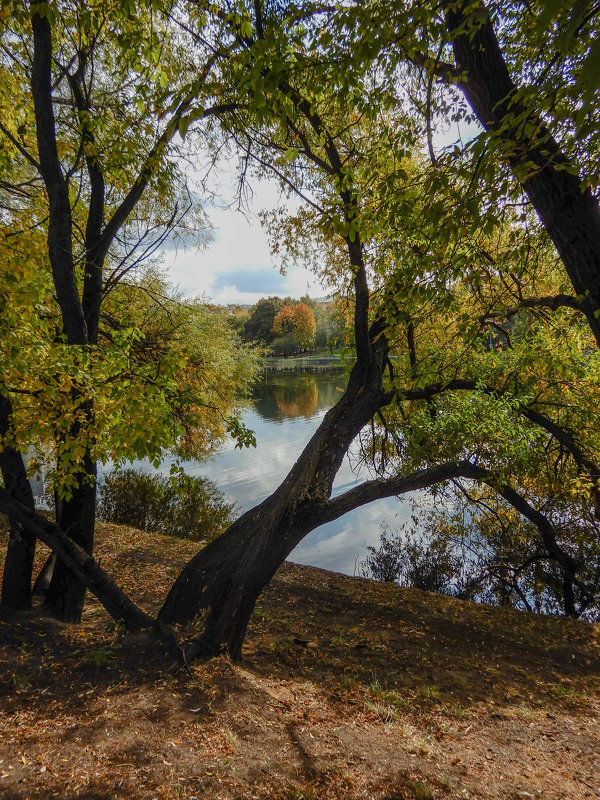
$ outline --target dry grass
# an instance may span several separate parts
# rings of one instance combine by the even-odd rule
[[[58,797],[80,800],[202,798],[301,800],[374,797],[378,800],[422,800],[450,798],[577,800],[600,796],[599,723],[600,652],[597,626],[495,609],[286,563],[267,588],[253,616],[241,665],[232,665],[224,658],[173,673],[145,636],[125,636],[91,598],[80,626],[68,626],[31,614],[0,614],[0,797],[12,800]],[[197,546],[106,524],[100,527],[98,552],[103,564],[141,604],[155,611],[180,567]]]

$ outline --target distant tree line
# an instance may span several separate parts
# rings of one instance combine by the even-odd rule
[[[331,354],[341,345],[343,337],[342,332],[343,326],[334,302],[317,302],[306,295],[298,300],[288,297],[283,299],[275,296],[261,299],[249,309],[238,308],[231,319],[231,323],[245,341],[258,343],[268,347],[276,355],[289,355],[303,352],[328,349]]]

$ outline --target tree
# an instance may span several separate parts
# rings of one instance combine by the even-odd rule
[[[2,584],[2,604],[22,611],[31,607],[31,591],[33,564],[36,541],[35,536],[13,516],[9,514],[10,526],[9,541]],[[32,491],[19,450],[10,444],[10,421],[12,414],[12,407],[7,397],[0,395],[0,432],[3,442],[3,448],[0,454],[0,466],[4,486],[12,498],[33,512],[34,504]]]
[[[557,535],[562,546],[580,562],[578,586],[568,579],[566,572],[548,550],[538,528],[493,491],[472,484],[468,486],[448,486],[444,491],[444,504],[435,510],[415,513],[411,527],[401,526],[397,531],[383,530],[378,547],[369,546],[361,568],[366,577],[492,604],[546,614],[566,614],[594,619],[598,618],[598,537],[590,538],[585,525],[579,525],[579,536],[576,532],[576,519],[557,526]]]
[[[466,6],[445,3],[446,23],[452,40],[456,61],[456,70],[465,75],[458,84],[484,128],[491,132],[513,172],[522,184],[564,263],[577,296],[582,297],[581,306],[600,346],[600,210],[596,199],[584,179],[583,185],[576,166],[563,151],[525,97],[525,92],[513,83],[488,14],[483,4],[466,12]]]
[[[294,307],[294,332],[302,350],[307,350],[314,346],[316,331],[316,322],[314,314],[310,307],[304,303],[300,303]]]
[[[150,626],[176,651],[177,641],[168,626],[202,613],[202,631],[185,649],[186,659],[227,651],[239,659],[246,627],[257,596],[292,549],[308,532],[366,502],[463,478],[487,488],[533,525],[540,545],[561,575],[566,613],[595,594],[569,536],[562,536],[561,522],[577,520],[587,542],[596,534],[589,520],[598,507],[597,464],[599,357],[576,307],[556,301],[564,294],[565,275],[530,218],[508,203],[496,210],[498,219],[489,225],[488,194],[473,196],[473,174],[467,170],[449,181],[451,163],[427,165],[420,154],[420,126],[392,92],[397,61],[375,60],[381,53],[380,40],[355,22],[359,12],[377,28],[385,14],[374,20],[377,5],[325,10],[324,15],[257,3],[209,7],[222,36],[214,61],[222,66],[220,92],[234,108],[222,125],[251,164],[275,172],[282,184],[304,196],[310,210],[282,228],[303,234],[286,240],[292,256],[308,241],[317,241],[325,272],[346,300],[357,355],[344,394],[330,411],[281,485],[262,503],[239,518],[185,566],[155,621],[135,606],[68,535],[24,509],[5,489],[0,492],[0,506],[50,544],[82,581],[86,580],[110,611],[132,628]],[[348,448],[358,435],[375,476],[333,498],[332,483]],[[189,24],[205,31],[206,20],[197,6],[190,8]],[[433,186],[442,186],[438,205],[431,199]],[[346,46],[358,34],[357,50]]]
[[[336,347],[340,346],[342,338],[340,329],[337,319],[333,318],[322,318],[317,321],[315,336],[315,345],[317,349],[328,348],[332,354]]]
[[[281,171],[301,153],[308,168],[320,174],[313,189],[320,190],[321,225],[344,245],[347,261],[346,273],[353,277],[356,361],[344,396],[328,414],[285,480],[259,507],[241,516],[221,538],[212,543],[187,565],[173,587],[158,617],[165,623],[184,621],[200,610],[206,612],[204,632],[189,648],[189,655],[213,653],[224,645],[234,657],[239,657],[248,619],[257,597],[284,558],[311,529],[366,501],[471,472],[472,466],[466,461],[456,461],[382,482],[372,481],[331,500],[331,489],[336,472],[350,444],[368,422],[395,397],[395,390],[384,383],[384,371],[389,363],[389,346],[384,315],[373,311],[373,322],[369,318],[370,297],[361,228],[363,216],[361,187],[352,172],[361,162],[352,126],[340,126],[340,120],[349,118],[340,107],[331,112],[332,98],[316,98],[312,86],[323,85],[323,75],[293,74],[298,84],[292,84],[289,69],[269,73],[252,52],[251,60],[241,72],[244,87],[253,102],[254,79],[265,94],[265,70],[269,80],[269,101],[275,109],[285,106],[285,138],[272,148],[283,155],[275,164]],[[245,147],[257,147],[261,131]],[[262,25],[257,21],[256,38],[262,40]],[[239,129],[253,133],[248,120]],[[320,109],[327,109],[327,118],[321,116]],[[266,158],[261,150],[256,159]]]
[[[90,555],[93,549],[96,459],[104,451],[100,422],[118,414],[110,389],[129,385],[130,358],[140,354],[139,332],[105,313],[113,292],[139,259],[152,253],[191,207],[185,181],[174,159],[177,133],[183,136],[194,119],[208,119],[222,110],[209,104],[199,110],[189,92],[166,113],[163,108],[170,77],[189,82],[192,73],[181,68],[186,48],[179,25],[154,2],[124,9],[118,4],[61,4],[59,8],[45,1],[30,7],[16,1],[2,18],[3,57],[0,98],[5,111],[0,127],[3,165],[12,159],[11,182],[3,183],[5,217],[11,229],[10,251],[19,250],[28,270],[39,273],[39,263],[47,263],[54,297],[33,323],[44,354],[40,376],[33,376],[31,363],[25,371],[38,385],[24,391],[25,397],[40,399],[50,431],[46,438],[56,449],[57,523]],[[168,430],[192,427],[182,416],[173,426],[173,411],[189,415],[204,405],[201,395],[187,387],[188,399],[174,408],[176,375],[186,354],[170,349],[171,364],[163,359],[159,368],[165,383],[154,395],[160,411],[169,406]],[[80,617],[86,585],[58,560],[46,599],[57,615],[69,621]],[[18,533],[15,527],[5,571],[3,602],[25,604],[30,591],[31,545],[16,548]],[[128,455],[158,455],[164,443],[159,425],[146,437],[148,417],[130,439]],[[15,384],[10,378],[4,383],[8,420],[3,429],[18,430]],[[3,474],[6,487],[22,485],[20,463],[5,450]],[[32,421],[15,440],[17,447],[39,437]],[[27,244],[38,231],[45,231],[46,245],[36,252]],[[137,357],[136,368],[140,377],[143,361]],[[110,447],[117,445],[115,425]],[[207,55],[206,82],[210,72],[210,59]],[[150,378],[150,363],[146,361],[146,379]],[[227,401],[220,406],[227,417]]]
[[[286,334],[290,334],[294,332],[295,322],[294,308],[289,305],[285,305],[276,314],[273,321],[272,332],[277,338]]]
[[[271,297],[267,298],[261,298],[251,311],[250,317],[244,325],[244,339],[248,341],[255,341],[269,344],[273,339],[273,326],[276,315],[280,312],[284,305],[283,301],[277,297]]]
[[[355,275],[357,364],[351,374],[347,393],[326,418],[308,447],[279,489],[254,512],[244,515],[221,537],[206,548],[184,571],[175,585],[160,615],[160,623],[191,615],[203,604],[208,612],[206,629],[189,650],[189,656],[216,652],[223,644],[238,658],[248,619],[258,595],[284,557],[307,532],[318,525],[373,497],[401,491],[460,472],[465,465],[443,465],[436,473],[418,474],[383,487],[376,482],[330,501],[331,485],[349,444],[382,404],[392,398],[381,384],[388,348],[381,320],[369,327],[368,312],[369,299],[361,243],[355,234],[346,233],[346,240],[351,268]],[[38,534],[53,546],[80,578],[85,577],[113,614],[118,613],[132,627],[148,624],[148,619],[126,599],[78,547],[57,528],[40,522],[35,523],[26,512],[21,512]],[[314,119],[304,99],[292,91],[292,103],[299,122],[317,129],[316,134],[325,137],[325,153],[329,166],[339,182],[345,180],[336,144],[322,122]],[[351,193],[341,187],[337,195],[347,221],[355,217],[355,202]],[[287,83],[275,89],[278,96],[284,97],[290,93]],[[4,508],[15,507],[5,492],[0,494]],[[255,53],[248,47],[243,59],[254,61]]]
[[[316,325],[314,313],[306,303],[298,303],[293,306],[286,305],[275,315],[272,331],[277,341],[288,337],[290,344],[290,349],[306,350],[311,348],[315,343]]]
[[[485,132],[473,145],[472,188],[482,181],[496,179],[495,203],[508,194],[515,194],[497,168],[507,166],[536,211],[565,266],[575,293],[567,302],[579,304],[596,339],[600,344],[600,210],[594,193],[597,185],[591,153],[597,148],[598,121],[593,98],[598,87],[593,76],[597,68],[598,13],[584,4],[574,9],[571,4],[537,2],[523,10],[510,3],[494,4],[491,13],[483,2],[467,3],[446,0],[434,10],[426,11],[419,5],[398,4],[392,12],[396,53],[404,63],[411,63],[423,70],[418,106],[426,121],[430,152],[434,158],[431,136],[439,118],[468,119],[467,109],[435,90],[435,80],[461,91]],[[357,12],[371,32],[361,31],[363,52],[377,18],[373,4]],[[390,28],[386,25],[381,34],[390,39]]]

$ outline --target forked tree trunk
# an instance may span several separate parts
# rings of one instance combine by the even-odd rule
[[[84,462],[85,472],[79,476],[81,485],[75,489],[70,499],[59,501],[57,507],[57,524],[68,537],[91,555],[93,551],[95,514],[96,482],[96,465],[87,453]],[[45,599],[46,605],[57,618],[67,622],[79,622],[81,618],[87,585],[77,577],[61,559],[57,558]]]
[[[368,365],[357,363],[351,374],[347,390],[339,402],[330,410],[289,474],[273,494],[257,507],[245,513],[220,537],[211,543],[188,563],[173,586],[159,614],[162,623],[186,622],[199,613],[205,613],[203,632],[189,647],[186,657],[210,656],[224,649],[235,659],[239,659],[247,625],[259,595],[288,555],[303,538],[323,521],[321,511],[328,501],[335,476],[352,441],[373,416],[390,399],[382,387],[382,374],[387,352],[387,341],[381,335],[372,347],[372,356]]]
[[[15,609],[23,610],[31,607],[32,570],[36,544],[36,537],[20,522],[9,514],[10,533],[3,573],[1,603],[5,606]],[[34,510],[33,494],[25,469],[21,453],[13,447],[5,447],[0,453],[0,467],[5,488],[14,499],[29,509]],[[12,409],[10,400],[0,394],[0,434],[4,437],[9,432]]]
[[[56,84],[53,69],[61,60],[53,51],[53,4],[46,0],[41,0],[31,6],[31,22],[33,37],[31,72],[31,89],[34,108],[39,170],[48,195],[48,251],[57,301],[60,307],[63,332],[70,347],[78,349],[97,345],[101,305],[103,298],[103,269],[105,259],[114,241],[155,175],[157,159],[178,131],[177,123],[189,110],[189,100],[183,100],[175,110],[170,123],[155,140],[129,189],[117,208],[107,208],[105,180],[95,138],[94,105],[91,96],[94,45],[79,47],[72,63],[59,69],[61,80],[67,80],[79,119],[81,154],[87,169],[86,185],[89,200],[84,242],[85,259],[83,265],[74,257],[73,242],[80,248],[79,231],[73,239],[71,169],[61,162],[62,148],[58,142],[54,94]],[[78,478],[81,484],[70,500],[61,502],[57,520],[60,527],[90,555],[93,549],[94,529],[96,465],[88,453]],[[56,564],[47,595],[48,605],[57,616],[68,621],[80,620],[86,587],[59,558]],[[73,390],[74,408],[84,402],[85,418],[68,433],[75,438],[93,422],[93,398],[77,396],[78,389]],[[80,286],[82,265],[83,291]],[[214,110],[207,110],[207,116],[213,115]]]

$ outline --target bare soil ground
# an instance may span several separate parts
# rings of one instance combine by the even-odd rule
[[[0,612],[0,797],[9,800],[58,797],[67,800],[133,799],[326,800],[333,798],[373,798],[379,800],[425,800],[449,798],[577,800],[600,796],[600,627],[487,607],[286,563],[265,592],[253,616],[242,665],[231,664],[225,657],[174,672],[144,635],[124,635],[92,597],[81,625],[68,626],[36,614]],[[147,610],[156,610],[178,571],[197,545],[103,524],[98,535],[101,562]]]

